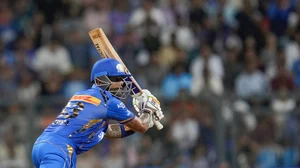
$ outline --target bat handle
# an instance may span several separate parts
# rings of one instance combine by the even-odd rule
[[[163,129],[164,126],[158,121],[154,119],[153,122],[154,120],[154,125],[156,126],[157,130],[159,130]],[[161,110],[160,111],[162,114]]]
[[[164,126],[158,121],[155,121],[154,119],[154,123],[157,129],[159,130],[163,129]]]

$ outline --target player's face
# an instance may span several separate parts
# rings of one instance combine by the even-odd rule
[[[132,87],[132,82],[128,81],[126,81],[123,77],[109,76],[102,76],[94,79],[95,80],[95,84],[101,88],[108,91],[116,97],[120,99],[124,99],[130,94]]]
[[[111,89],[118,89],[122,86],[124,82],[122,81],[120,82],[113,82],[111,85]]]
[[[120,98],[125,96],[127,92],[130,93],[127,91],[131,91],[129,90],[128,89],[128,85],[127,87],[126,83],[122,77],[110,77],[108,78],[112,81],[111,82],[110,86],[109,91],[117,97]]]
[[[110,77],[108,78],[112,81],[111,86],[110,88],[113,89],[117,89],[121,88],[121,87],[124,83],[124,82],[122,77]]]

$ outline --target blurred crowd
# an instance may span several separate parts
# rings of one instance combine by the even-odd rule
[[[235,167],[246,168],[254,167],[261,168],[300,166],[300,117],[299,113],[300,61],[300,0],[294,0],[75,0],[1,0],[0,7],[0,134],[0,168],[30,167],[31,146],[35,139],[60,111],[75,92],[90,87],[89,75],[92,64],[100,58],[88,35],[88,31],[101,27],[118,53],[142,87],[148,89],[161,100],[166,117],[163,122],[165,128],[161,131],[152,129],[145,134],[137,134],[125,139],[109,141],[105,140],[89,152],[78,157],[78,167],[108,167],[121,168],[125,167],[150,168],[156,167],[223,168]],[[221,160],[216,143],[219,122],[215,116],[221,116],[223,130],[224,156]],[[125,100],[128,107],[133,110],[130,100]],[[215,103],[219,103],[219,108],[215,108]]]

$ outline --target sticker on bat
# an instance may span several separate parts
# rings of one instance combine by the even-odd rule
[[[107,58],[107,57],[103,51],[102,51],[100,46],[97,42],[95,45],[94,43],[95,48],[99,51],[101,56]]]
[[[94,38],[92,39],[99,38],[100,38],[100,34],[98,34],[91,36]]]

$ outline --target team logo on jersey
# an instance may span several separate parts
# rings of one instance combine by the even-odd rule
[[[125,72],[124,68],[121,64],[117,64],[116,66],[117,72]]]
[[[74,95],[71,99],[70,101],[81,101],[93,104],[97,106],[101,103],[101,100],[95,97],[88,95]]]

